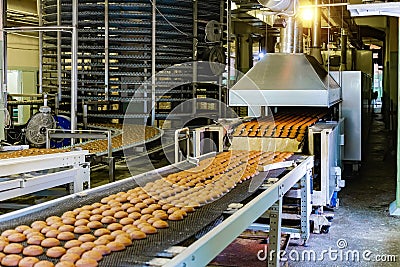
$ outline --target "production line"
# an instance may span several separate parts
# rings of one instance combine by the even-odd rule
[[[31,228],[37,228],[38,221],[44,221],[38,229],[44,236],[40,244],[43,248],[36,257],[40,260],[47,260],[56,263],[65,254],[79,249],[66,250],[66,244],[75,243],[68,239],[61,241],[58,256],[54,258],[52,249],[46,248],[46,243],[51,236],[62,237],[61,230],[56,230],[70,224],[69,230],[75,233],[71,240],[78,239],[81,253],[86,250],[101,251],[103,255],[94,252],[83,254],[80,260],[76,259],[76,266],[97,266],[97,260],[100,266],[142,266],[149,262],[165,266],[197,266],[207,264],[235,238],[269,208],[274,205],[277,223],[280,219],[283,195],[299,181],[302,185],[302,216],[309,217],[309,179],[312,167],[312,157],[295,156],[291,153],[283,153],[232,151],[216,154],[203,156],[197,164],[186,161],[134,177],[44,203],[36,206],[0,216],[3,244],[11,242],[16,235],[21,238],[14,242],[22,245],[12,245],[20,248],[12,257],[10,252],[3,254],[2,265],[7,266],[9,259],[21,259],[20,253],[29,243],[26,236]],[[161,252],[184,241],[221,216],[229,203],[240,202],[246,199],[247,204],[225,220],[221,224],[186,248],[181,248],[181,252],[172,259],[161,259]],[[248,190],[251,178],[262,175],[264,179],[272,176],[281,178],[269,184],[255,194]],[[264,172],[264,166],[292,159],[294,166],[285,171],[285,167],[276,171]],[[270,245],[274,249],[280,249],[280,227],[271,227]],[[309,234],[309,224],[307,218],[300,231],[303,241],[307,241]],[[105,234],[115,236],[112,242],[101,236]],[[276,267],[277,261],[276,256],[271,263]],[[7,231],[15,228],[21,232]],[[91,241],[82,242],[87,236]],[[81,261],[91,265],[80,265]],[[57,213],[52,207],[57,206]],[[82,260],[89,257],[93,260]],[[6,246],[2,249],[8,251]],[[55,266],[68,266],[59,264]]]
[[[117,153],[121,154],[123,149],[130,149],[143,146],[147,143],[159,139],[162,132],[156,128],[137,125],[129,125],[125,127],[125,134],[123,134],[122,127],[101,124],[92,126],[93,129],[109,132],[110,140],[94,140],[89,141],[66,148],[29,148],[29,146],[7,146],[3,147],[4,151],[0,153],[0,165],[1,169],[0,180],[0,199],[5,200],[16,197],[67,184],[72,184],[67,188],[69,193],[79,192],[90,187],[90,168],[91,164],[98,164],[99,160],[97,159],[106,156],[113,159],[112,155]],[[113,166],[109,165],[112,174]],[[110,142],[110,150],[108,144]],[[49,145],[51,140],[48,140]]]
[[[377,219],[379,206],[387,201],[392,175],[385,170],[377,183],[377,171],[367,165],[391,166],[396,138],[391,136],[379,143],[379,150],[365,150],[369,133],[379,134],[369,129],[375,111],[380,112],[378,99],[382,97],[382,120],[376,130],[385,136],[396,131],[396,78],[394,59],[397,21],[380,17],[370,26],[365,25],[369,19],[354,19],[348,10],[354,3],[327,3],[320,0],[217,0],[118,0],[38,0],[0,1],[3,17],[0,21],[0,186],[0,266],[31,267],[126,267],[153,266],[163,267],[268,266],[329,266],[329,261],[312,262],[313,252],[325,251],[334,241],[342,253],[348,248],[361,250],[373,243],[391,251],[396,232],[392,218]],[[373,12],[383,15],[374,2],[357,6],[358,16]],[[367,228],[363,222],[392,231],[386,237]],[[399,213],[400,190],[390,206],[390,214]],[[354,225],[370,233],[367,237],[354,235]],[[283,251],[290,251],[309,259],[293,259]],[[339,248],[339,240],[346,240],[346,248]],[[358,172],[362,162],[367,174]],[[342,262],[347,267],[355,262]],[[375,189],[376,197],[368,197]],[[335,212],[344,205],[343,212]]]

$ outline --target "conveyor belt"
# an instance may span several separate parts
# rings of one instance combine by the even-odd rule
[[[240,202],[253,195],[248,192],[250,180],[240,184],[229,193],[217,200],[196,210],[196,212],[189,214],[185,220],[176,222],[169,221],[169,228],[161,230],[155,235],[148,236],[147,239],[134,241],[132,246],[121,252],[114,252],[106,256],[99,262],[99,266],[109,267],[112,266],[143,266],[145,262],[155,257],[157,253],[171,246],[179,243],[187,239],[218,218],[231,202]],[[73,196],[67,197],[60,201],[53,201],[54,204],[48,205],[45,209],[28,214],[20,216],[7,220],[1,220],[0,231],[13,228],[18,225],[29,224],[36,220],[41,220],[50,216],[55,215],[60,216],[63,212],[92,203],[98,202],[104,197],[119,192],[128,190],[138,186],[132,178],[128,179],[88,191],[87,195],[81,197],[77,196]],[[178,170],[170,167],[157,173],[165,176]],[[156,171],[151,175],[140,175],[148,181],[159,178]],[[269,173],[268,177],[276,177],[284,172],[283,169],[278,171]],[[182,163],[180,168],[194,166],[188,163]],[[42,255],[37,258],[56,261]],[[291,156],[291,160],[299,159],[299,156]]]

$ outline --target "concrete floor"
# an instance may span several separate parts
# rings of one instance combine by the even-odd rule
[[[391,146],[380,114],[375,114],[373,119],[366,156],[361,168],[359,175],[346,180],[346,187],[339,193],[340,203],[340,208],[334,212],[335,216],[328,234],[311,234],[307,247],[299,246],[295,243],[290,245],[287,252],[292,254],[287,263],[288,266],[364,266],[400,266],[400,218],[390,216],[388,210],[390,203],[395,200],[396,180],[396,168],[394,156],[391,150],[394,146]],[[308,255],[302,258],[300,252],[305,254],[315,252],[317,256],[317,261],[309,261]],[[387,254],[395,256],[395,262],[377,262],[381,255],[381,259],[388,258]],[[341,243],[346,242],[347,246],[341,250],[338,246],[338,239]],[[323,250],[332,251],[331,255],[321,256]],[[351,260],[357,258],[350,255],[360,255],[360,260]],[[300,261],[290,259],[295,259],[299,255]]]

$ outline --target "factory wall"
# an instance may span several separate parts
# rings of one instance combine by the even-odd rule
[[[7,87],[8,92],[16,94],[22,93],[29,94],[37,93],[37,75],[39,68],[39,41],[37,33],[29,32],[23,32],[19,33],[7,33],[7,68],[9,72],[8,76]],[[14,10],[22,13],[27,12],[33,14],[37,14],[37,9],[36,0],[7,0],[7,6],[8,10]],[[30,117],[30,106],[19,106],[13,108],[18,111],[18,115],[16,123],[21,124],[25,124]],[[30,25],[22,25],[26,27]],[[9,26],[14,26],[10,24]]]
[[[31,33],[23,33],[19,34],[8,34],[7,39],[8,37],[7,53],[8,69],[27,70],[33,70],[37,71],[39,66],[39,58],[38,41],[37,34]],[[37,7],[36,0],[7,0],[7,8],[10,10],[17,10],[22,12],[26,12],[30,13],[37,14]]]
[[[383,111],[384,115],[385,123],[388,129],[392,130],[397,129],[397,105],[398,107],[397,99],[397,95],[398,87],[397,89],[398,61],[397,59],[398,55],[398,25],[397,18],[389,17],[387,21],[386,36],[385,63],[384,70],[383,103]]]
[[[7,34],[7,61],[8,69],[13,70],[38,70],[39,66],[39,62],[38,39],[34,36],[24,36],[12,34]]]

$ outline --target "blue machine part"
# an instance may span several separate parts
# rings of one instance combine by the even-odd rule
[[[333,207],[337,207],[338,205],[338,193],[336,190],[333,194],[333,197],[332,195],[330,206]]]
[[[58,116],[54,116],[54,118],[56,121],[56,125],[57,129],[70,130],[71,128],[71,122],[69,117],[61,115],[56,115]],[[51,139],[50,146],[53,148],[59,148],[67,146],[69,146],[71,143],[70,139],[53,139],[52,141]]]

